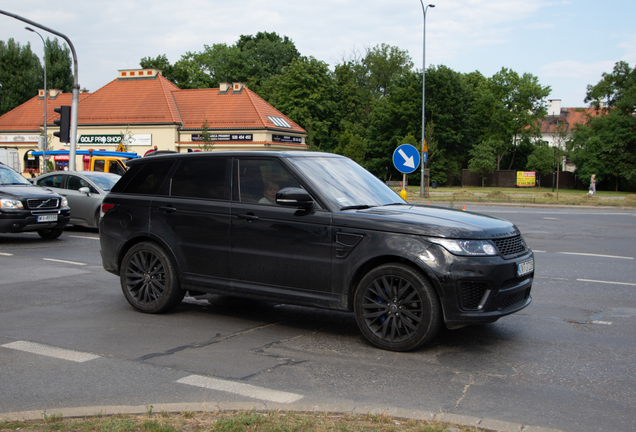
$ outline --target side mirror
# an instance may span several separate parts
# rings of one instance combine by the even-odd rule
[[[88,196],[90,196],[90,189],[87,187],[80,187],[78,191],[78,192],[86,194]]]
[[[278,205],[294,207],[299,207],[307,209],[313,206],[314,202],[310,195],[305,189],[299,188],[288,187],[284,188],[277,192],[276,197],[276,202]]]

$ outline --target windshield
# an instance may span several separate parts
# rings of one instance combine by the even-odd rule
[[[110,191],[117,182],[121,177],[121,176],[115,174],[103,173],[96,174],[91,172],[84,172],[84,175],[94,183],[101,189],[105,191]]]
[[[313,181],[320,191],[342,209],[353,208],[364,208],[394,204],[407,204],[404,200],[375,176],[350,159],[330,157],[301,157],[289,159],[293,164]]]
[[[10,169],[0,166],[0,185],[20,185],[25,184],[29,185],[31,184],[28,180],[18,173]]]

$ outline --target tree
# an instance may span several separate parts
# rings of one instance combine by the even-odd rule
[[[38,89],[43,88],[43,69],[40,63],[38,56],[32,52],[30,44],[22,46],[11,38],[6,42],[0,40],[0,115],[10,111],[38,94]]]
[[[632,189],[636,184],[636,125],[636,69],[632,69],[627,62],[616,62],[612,73],[604,73],[601,81],[593,86],[589,86],[585,102],[591,102],[597,109],[598,116],[588,118],[587,126],[579,126],[574,134],[573,145],[573,159],[577,166],[577,172],[580,178],[587,180],[595,173],[599,182],[605,179],[613,179],[616,183],[617,190],[621,180],[626,181]],[[607,103],[607,109],[600,106],[603,100]]]
[[[521,76],[515,72],[506,68],[502,69],[486,81],[478,80],[473,75],[472,79],[476,84],[476,105],[473,111],[476,123],[481,127],[480,136],[492,138],[503,143],[498,150],[498,171],[505,156],[509,157],[509,169],[513,168],[516,150],[521,142],[530,142],[539,138],[540,133],[538,120],[545,117],[547,113],[545,98],[550,94],[550,86],[540,86],[537,78],[530,74],[526,73]]]
[[[337,106],[335,101],[336,89],[335,82],[327,64],[312,57],[296,59],[288,66],[284,68],[282,73],[271,78],[263,84],[261,96],[271,104],[307,131],[307,142],[313,150],[330,151],[334,150],[334,143],[330,131],[335,119]]]
[[[201,137],[202,135],[202,142],[201,147],[203,151],[213,151],[214,147],[214,145],[211,138],[211,134],[209,131],[209,124],[207,119],[206,118],[201,128],[202,130]]]
[[[546,143],[541,143],[536,145],[533,151],[528,157],[526,167],[527,171],[532,171],[539,172],[543,174],[548,174],[552,172],[555,156],[555,148],[551,147]]]
[[[482,187],[484,187],[485,177],[486,174],[494,170],[497,165],[496,156],[497,149],[500,145],[496,138],[491,138],[475,146],[470,152],[471,158],[468,163],[468,168],[471,172],[475,172],[480,174],[482,178]]]
[[[66,93],[71,93],[74,82],[73,71],[73,63],[70,50],[66,44],[60,45],[57,38],[51,39],[47,38],[45,44],[46,63],[47,89],[59,89]]]

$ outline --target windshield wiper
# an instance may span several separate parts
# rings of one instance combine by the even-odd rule
[[[341,211],[348,210],[357,209],[355,210],[363,209],[367,209],[376,206],[370,205],[354,205],[350,206],[347,206],[343,207],[340,209]]]

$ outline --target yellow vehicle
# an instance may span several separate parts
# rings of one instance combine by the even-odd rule
[[[91,171],[106,172],[121,175],[120,176],[124,174],[127,170],[125,163],[130,158],[107,156],[92,156],[90,160],[89,169]]]

